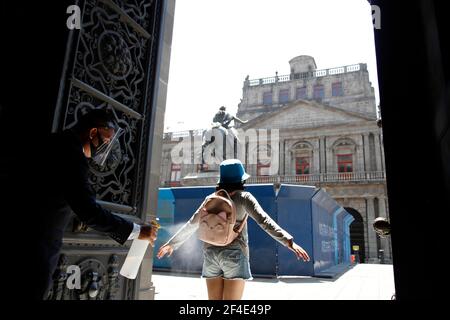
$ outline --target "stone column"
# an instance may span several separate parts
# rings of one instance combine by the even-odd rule
[[[319,157],[320,149],[320,138],[317,138],[315,142],[315,143],[313,151],[313,167],[310,173],[311,174],[316,174],[320,173],[320,155]]]
[[[293,173],[293,171],[291,165],[292,153],[290,149],[291,149],[292,143],[288,142],[284,151],[285,155],[285,174],[288,175],[292,175]]]
[[[274,86],[272,90],[272,105],[278,105],[279,103],[279,88],[278,86]]]
[[[321,136],[319,139],[320,159],[320,173],[325,173],[327,172],[326,163],[326,156],[325,141],[325,137]]]
[[[290,97],[290,101],[295,101],[296,99],[296,88],[293,82],[289,88]],[[291,80],[293,79],[293,75],[291,73]]]
[[[150,127],[151,132],[148,132],[149,138],[149,149],[146,156],[146,163],[141,163],[147,167],[144,179],[145,182],[141,190],[144,195],[141,209],[142,214],[140,218],[146,221],[151,221],[154,217],[157,210],[157,205],[158,191],[160,184],[160,177],[161,157],[163,149],[163,140],[159,137],[163,137],[164,125],[164,115],[166,108],[167,86],[169,73],[170,57],[175,6],[175,0],[168,0],[161,14],[165,26],[161,26],[159,44],[159,48],[160,62],[158,67],[161,71],[155,81],[155,88],[159,88],[155,94],[154,112],[151,117],[156,125]],[[155,288],[152,281],[153,253],[154,248],[150,246],[142,262],[140,271],[136,281],[134,297],[140,300],[154,300]]]
[[[365,166],[364,161],[365,163],[364,156],[364,151],[363,153],[364,148],[364,144],[363,137],[361,136],[359,136],[359,141],[357,141],[356,152],[356,163],[354,164],[355,168],[355,172],[364,172],[365,170]]]
[[[379,217],[382,217],[387,218],[386,201],[385,203],[386,199],[384,195],[382,196],[378,196],[379,210]]]
[[[372,169],[370,165],[370,155],[369,138],[369,134],[365,133],[363,135],[364,157],[364,164],[365,172],[369,172],[373,170]]]
[[[369,263],[372,262],[376,262],[378,261],[377,256],[378,258],[377,245],[377,236],[374,230],[372,225],[375,218],[374,197],[367,197],[366,200],[367,219],[368,241],[368,255],[367,260]]]
[[[388,238],[380,238],[381,242],[381,247],[384,251],[385,258],[388,262],[392,262],[392,255],[390,236],[386,237]],[[379,216],[382,217],[387,218],[386,202],[386,198],[383,196],[379,196],[378,199]]]
[[[375,132],[374,137],[375,149],[376,167],[376,171],[383,171],[381,155],[381,151],[380,138],[377,132],[376,134]]]
[[[381,155],[382,171],[386,171],[385,160],[384,147],[383,142],[383,138],[382,134],[379,134],[380,145]]]
[[[279,175],[285,175],[285,167],[284,169],[285,163],[285,159],[286,155],[284,147],[285,142],[284,138],[283,140],[280,140],[279,155]]]
[[[326,159],[326,170],[328,173],[333,172],[337,172],[337,168],[336,170],[337,165],[334,165],[335,158],[333,153],[333,149],[327,146],[325,149]]]

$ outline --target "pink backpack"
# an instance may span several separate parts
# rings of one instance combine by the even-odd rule
[[[247,214],[238,229],[235,229],[236,221],[236,207],[227,191],[223,190],[219,190],[207,198],[199,212],[200,215],[199,222],[198,236],[200,240],[216,246],[226,246],[236,239],[244,227],[247,218]]]

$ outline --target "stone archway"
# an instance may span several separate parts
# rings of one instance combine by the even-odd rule
[[[355,251],[353,250],[353,246],[359,246],[359,262],[364,263],[366,260],[365,244],[365,240],[364,233],[365,235],[364,226],[364,222],[362,216],[356,209],[349,207],[345,207],[344,209],[353,216],[355,220],[351,223],[350,228],[350,236],[351,254],[355,254]]]

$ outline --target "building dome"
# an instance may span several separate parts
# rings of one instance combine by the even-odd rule
[[[314,58],[310,56],[305,55],[301,55],[294,58],[289,61],[291,72],[292,73],[302,73],[306,72],[315,71],[317,68]]]

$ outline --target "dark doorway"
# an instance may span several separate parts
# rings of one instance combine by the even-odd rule
[[[358,258],[359,258],[358,262],[363,263],[365,262],[365,248],[364,243],[365,245],[364,232],[364,225],[363,220],[361,215],[358,211],[354,209],[349,207],[345,207],[345,210],[353,216],[355,220],[351,223],[350,228],[350,238],[351,254]],[[354,250],[355,246],[359,246],[359,250]]]

